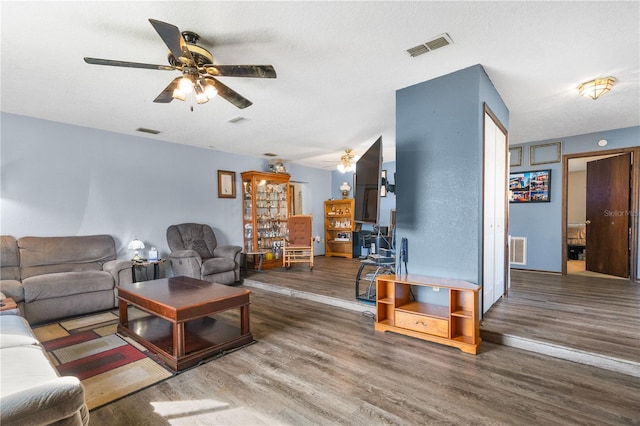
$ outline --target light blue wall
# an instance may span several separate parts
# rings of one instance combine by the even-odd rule
[[[215,230],[219,243],[242,245],[242,220],[240,190],[240,172],[248,170],[267,170],[267,162],[262,159],[229,154],[190,146],[167,143],[148,138],[124,135],[4,113],[1,117],[0,167],[0,192],[2,203],[0,210],[0,232],[19,238],[26,235],[45,236],[84,235],[104,233],[115,237],[119,257],[128,258],[133,254],[126,250],[126,244],[137,235],[148,248],[155,245],[164,257],[168,252],[165,235],[167,227],[172,224],[192,221],[210,224]],[[307,183],[310,188],[314,234],[323,235],[323,201],[331,196],[331,172],[322,170],[286,164],[292,180]],[[236,199],[217,198],[217,169],[236,171]],[[315,253],[324,255],[324,246],[318,243]]]
[[[552,169],[551,182],[551,199],[550,203],[510,204],[509,225],[509,234],[513,236],[522,236],[527,238],[527,264],[522,266],[512,265],[513,269],[526,269],[557,272],[562,271],[562,162],[530,166],[529,149],[530,145],[536,145],[554,142],[562,142],[562,154],[591,153],[596,156],[601,151],[638,146],[640,142],[640,127],[628,128],[559,138],[523,144],[523,166],[511,168],[511,172],[548,169]],[[597,142],[602,139],[608,140],[608,144],[604,147],[598,147]]]
[[[481,66],[477,65],[466,69],[397,91],[396,96],[396,119],[397,203],[397,239],[408,238],[409,250],[408,272],[419,274],[462,279],[477,283],[481,283],[482,169],[482,146],[483,102],[487,103],[503,124],[508,127],[508,110]]]

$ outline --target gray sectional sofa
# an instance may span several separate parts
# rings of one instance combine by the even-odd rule
[[[113,237],[105,235],[54,237],[24,237],[17,239],[7,235],[1,236],[0,265],[0,292],[14,299],[21,314],[32,324],[43,323],[67,317],[75,316],[117,307],[117,286],[122,283],[132,283],[131,261],[125,260],[117,260],[115,244]]]
[[[115,308],[117,304],[117,288],[120,284],[132,282],[131,262],[127,260],[117,260],[114,238],[108,235],[49,237],[25,237],[17,239],[11,236],[0,236],[0,298],[10,297],[17,303],[17,309],[1,311],[0,322],[0,424],[15,425],[88,425],[89,415],[84,396],[84,388],[76,377],[60,377],[33,333],[30,325]]]
[[[60,377],[33,333],[27,321],[14,310],[14,312],[3,311],[0,317],[0,396],[0,425],[87,425],[89,421],[89,412],[85,402],[84,389],[79,379],[70,376]],[[0,298],[6,297],[0,293]]]

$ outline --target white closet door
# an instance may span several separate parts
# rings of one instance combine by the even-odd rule
[[[483,313],[487,312],[490,307],[504,294],[505,286],[505,261],[506,241],[505,222],[507,181],[506,170],[506,135],[493,120],[489,114],[485,113],[484,134],[484,192],[483,227]]]

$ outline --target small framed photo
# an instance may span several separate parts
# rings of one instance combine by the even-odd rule
[[[236,198],[235,179],[235,172],[232,171],[218,170],[218,198]]]

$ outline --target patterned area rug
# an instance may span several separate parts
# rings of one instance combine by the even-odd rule
[[[74,376],[81,380],[85,388],[85,397],[87,405],[90,410],[100,407],[171,377],[174,373],[166,369],[155,361],[147,349],[128,338],[116,333],[118,315],[112,312],[107,312],[35,328],[34,332],[42,343],[51,360],[61,375]],[[146,314],[132,308],[129,313],[130,320]]]

